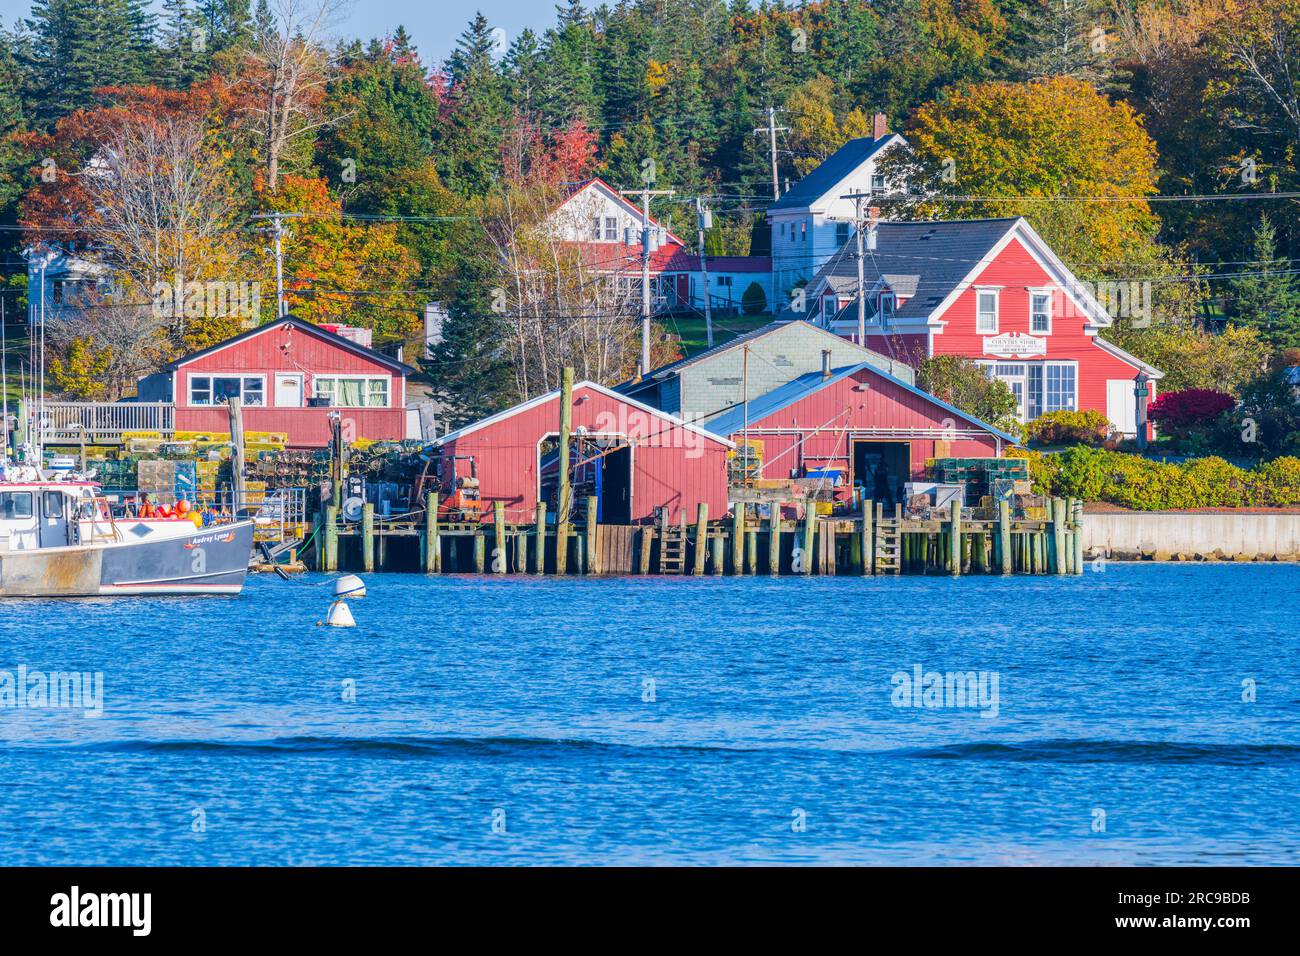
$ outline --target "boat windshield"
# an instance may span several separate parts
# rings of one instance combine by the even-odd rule
[[[34,516],[33,495],[31,491],[0,491],[0,519],[15,519],[30,518]]]

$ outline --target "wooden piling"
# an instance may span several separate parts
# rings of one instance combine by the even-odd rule
[[[584,574],[595,574],[598,566],[598,498],[594,496],[587,496],[585,504],[585,559]]]
[[[482,525],[474,531],[473,537],[473,560],[475,573],[482,575],[485,571],[486,530]]]
[[[768,574],[773,575],[778,575],[780,570],[780,553],[781,519],[782,504],[774,502],[769,505],[770,509],[768,547]]]
[[[757,571],[757,566],[758,544],[757,546],[758,532],[753,527],[749,527],[745,535],[745,560],[744,573],[749,574],[755,574]]]
[[[330,504],[325,509],[324,527],[325,545],[325,558],[323,570],[327,572],[336,572],[338,568],[338,508]]]
[[[874,562],[875,553],[874,540],[874,527],[873,523],[875,504],[872,499],[864,499],[862,509],[862,519],[860,531],[862,558],[861,571],[863,575],[875,574]]]
[[[710,569],[712,574],[716,576],[723,574],[724,554],[724,544],[721,536],[714,536],[710,538]]]
[[[1011,534],[1010,502],[1006,500],[1001,500],[998,505],[999,511],[997,532],[998,536],[998,551],[1000,563],[1001,574],[1011,574],[1013,570],[1013,558]]]
[[[437,492],[429,492],[426,496],[426,514],[425,518],[423,563],[425,572],[431,574],[440,571],[440,544],[438,528],[438,506],[439,496]]]
[[[643,525],[639,532],[640,538],[639,571],[641,575],[649,575],[651,570],[651,557],[654,538],[654,529],[648,525]]]
[[[803,558],[801,572],[809,576],[812,572],[815,527],[816,517],[816,502],[811,494],[805,499],[805,513],[802,540]]]
[[[493,502],[493,519],[494,547],[491,565],[492,572],[504,574],[507,566],[507,558],[505,528],[505,503],[501,499]]]
[[[743,573],[743,552],[746,520],[745,511],[745,504],[741,502],[734,502],[733,507],[731,538],[731,571],[734,576]]]
[[[697,509],[697,514],[694,557],[692,573],[697,576],[704,574],[705,560],[708,545],[707,526],[708,506],[706,502],[699,502]]]
[[[361,534],[362,569],[365,573],[374,571],[375,553],[374,512],[373,503],[368,502],[363,505],[362,511]]]
[[[960,499],[954,499],[951,504],[951,518],[948,539],[948,559],[950,567],[950,573],[954,576],[960,576],[962,572],[963,559],[962,510],[962,503]]]
[[[546,513],[547,507],[545,502],[538,501],[536,507],[535,530],[533,544],[534,574],[544,574],[545,570]]]
[[[558,486],[556,524],[557,528],[556,543],[556,575],[564,575],[567,571],[568,534],[570,513],[569,451],[572,422],[572,394],[574,373],[572,367],[564,367],[562,374],[558,459]]]
[[[1083,502],[1079,499],[1071,499],[1072,518],[1074,527],[1073,534],[1073,573],[1078,575],[1083,573],[1084,555],[1082,527],[1083,523]]]

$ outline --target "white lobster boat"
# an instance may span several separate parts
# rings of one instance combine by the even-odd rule
[[[254,541],[254,522],[246,519],[200,527],[185,518],[117,517],[96,483],[75,477],[60,481],[29,468],[7,471],[0,483],[0,598],[65,596],[207,594],[237,594],[243,586]]]

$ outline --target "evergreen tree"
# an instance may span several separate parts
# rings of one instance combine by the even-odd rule
[[[146,0],[33,0],[31,17],[24,22],[32,34],[30,61],[37,100],[37,118],[45,122],[94,103],[94,91],[100,87],[146,83],[155,77],[158,64],[152,39],[157,17],[149,11]]]
[[[1255,327],[1275,350],[1300,347],[1300,282],[1290,271],[1290,261],[1277,255],[1277,234],[1271,221],[1265,213],[1260,219],[1254,233],[1254,261],[1246,269],[1250,274],[1234,279],[1231,285],[1234,301],[1233,313],[1240,324]]]
[[[558,21],[556,27],[546,31],[544,38],[541,71],[542,115],[549,125],[566,125],[575,119],[594,125],[599,114],[595,60],[596,40],[580,0],[570,0],[567,7],[556,7]]]
[[[250,9],[250,0],[196,0],[195,7],[199,24],[205,31],[205,43],[209,58],[224,51],[247,43],[254,34],[254,22]]]
[[[446,65],[450,84],[448,117],[443,129],[441,172],[445,183],[463,195],[482,194],[500,171],[500,144],[509,111],[505,93],[505,82],[493,59],[495,39],[488,21],[480,12],[462,34]]]

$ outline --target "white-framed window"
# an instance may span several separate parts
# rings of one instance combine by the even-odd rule
[[[601,217],[597,216],[592,218],[591,223],[591,239],[598,241],[602,238],[602,222]]]
[[[1050,291],[1030,291],[1030,333],[1050,334],[1052,330],[1052,295]]]
[[[314,397],[330,399],[333,406],[344,407],[389,407],[389,376],[380,376],[314,375],[313,380]]]
[[[261,406],[265,404],[265,376],[253,376],[234,374],[214,374],[210,375],[189,375],[189,404],[193,406],[224,405],[230,397],[239,397],[244,406]]]
[[[1044,362],[1043,367],[1043,397],[1042,412],[1046,413],[1060,410],[1077,411],[1077,368],[1073,362]]]
[[[717,285],[720,287],[725,287],[730,288],[733,283],[733,277],[730,275],[717,275]]]
[[[877,174],[873,174],[871,178],[871,193],[874,195],[884,195],[886,191],[885,175]]]
[[[847,243],[850,237],[849,228],[849,223],[845,222],[838,222],[836,225],[836,245],[841,247]]]
[[[34,514],[33,509],[33,497],[31,492],[8,492],[0,492],[0,520],[8,520],[32,518]]]
[[[982,289],[977,291],[977,302],[976,331],[982,333],[997,333],[999,327],[998,304],[998,290],[992,290]]]
[[[611,216],[607,216],[604,221],[605,225],[604,230],[604,238],[608,241],[614,241],[618,239],[618,222],[617,217]]]

